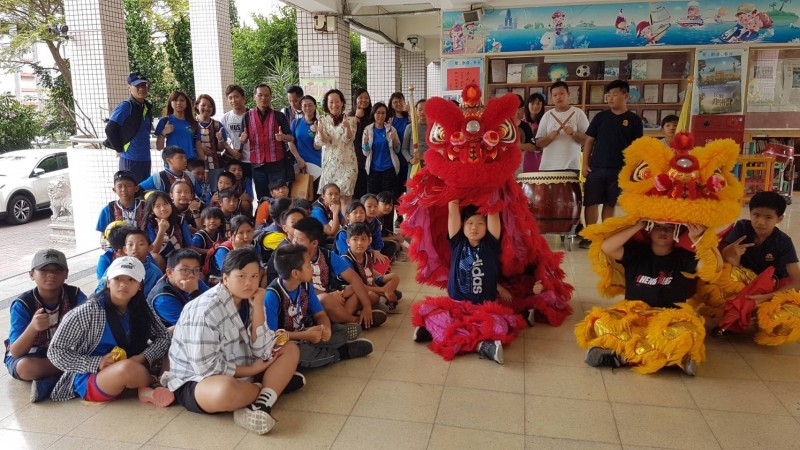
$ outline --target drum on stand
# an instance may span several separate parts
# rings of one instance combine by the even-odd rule
[[[528,200],[528,206],[537,222],[541,233],[574,234],[575,228],[579,222],[582,203],[582,196],[578,175],[570,171],[559,171],[557,172],[531,172],[519,174],[516,179]]]

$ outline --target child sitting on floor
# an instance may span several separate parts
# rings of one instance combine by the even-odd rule
[[[395,273],[381,274],[376,268],[377,259],[374,253],[370,252],[371,234],[369,227],[361,221],[347,225],[347,239],[348,249],[342,256],[349,262],[354,270],[358,273],[365,285],[370,295],[371,301],[376,304],[374,297],[384,297],[387,308],[391,311],[395,310],[401,295],[397,289],[400,283],[399,275]]]
[[[172,203],[170,198],[165,192],[155,191],[148,194],[145,204],[145,213],[146,221],[144,228],[152,245],[150,253],[158,266],[163,271],[168,254],[176,249],[187,248],[191,245],[191,236],[187,223],[181,221],[176,209]]]
[[[135,197],[138,188],[133,173],[125,170],[122,170],[115,173],[113,180],[114,185],[113,192],[117,195],[118,199],[109,203],[101,212],[95,229],[103,235],[110,224],[116,221],[124,221],[127,225],[138,228],[143,224],[145,219],[143,203],[141,199]]]
[[[170,335],[148,306],[141,289],[145,271],[140,261],[131,257],[116,258],[108,270],[108,286],[69,313],[56,331],[47,354],[54,365],[64,372],[52,392],[51,399],[61,402],[77,397],[90,402],[106,402],[114,400],[126,389],[138,389],[139,400],[161,407],[169,406],[174,400],[173,393],[157,384],[147,368],[165,355],[169,347]]]
[[[195,250],[200,254],[205,256],[215,243],[221,243],[225,241],[227,237],[224,214],[220,208],[214,207],[208,207],[203,210],[200,217],[202,228],[195,233],[192,238],[192,244]]]
[[[312,204],[312,209],[310,217],[312,217],[319,221],[323,226],[323,230],[326,236],[334,237],[339,230],[340,226],[345,222],[344,217],[341,211],[340,194],[340,189],[336,184],[328,183],[323,187],[321,196]]]
[[[37,402],[49,397],[52,390],[61,375],[61,370],[55,367],[47,357],[47,351],[54,333],[63,319],[66,313],[86,300],[86,296],[79,288],[66,284],[69,273],[66,257],[62,252],[54,249],[39,250],[34,256],[29,274],[37,287],[20,295],[12,301],[10,308],[10,325],[9,336],[5,343],[6,349],[4,362],[12,378],[19,380],[32,380],[30,402]]]
[[[270,283],[264,300],[268,326],[274,331],[283,329],[287,331],[291,340],[296,341],[300,351],[299,367],[306,368],[321,367],[342,360],[366,356],[373,351],[372,343],[366,339],[359,339],[348,342],[347,325],[337,324],[332,325],[311,284],[313,270],[306,248],[300,245],[289,244],[276,248],[274,255],[274,263],[279,276]],[[360,331],[357,324],[347,324],[352,328],[351,333],[357,335]]]
[[[255,222],[258,228],[264,227],[274,222],[274,221],[280,213],[272,210],[273,200],[278,199],[288,199],[289,195],[289,188],[285,181],[278,180],[276,181],[272,181],[269,185],[270,193],[270,197],[265,197],[261,198],[260,203],[256,211],[256,215]]]

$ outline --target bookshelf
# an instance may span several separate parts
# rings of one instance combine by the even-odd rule
[[[744,202],[749,203],[750,198],[758,192],[772,190],[773,181],[774,159],[769,157],[752,155],[741,155],[737,160],[738,178],[744,188]]]
[[[694,57],[693,51],[657,51],[650,53],[625,53],[600,56],[614,58],[602,61],[590,61],[598,56],[590,53],[584,54],[502,57],[487,56],[486,93],[490,98],[513,92],[526,98],[536,91],[544,94],[550,105],[548,92],[552,76],[563,76],[570,87],[570,103],[584,110],[590,120],[600,111],[607,109],[603,91],[606,84],[615,79],[627,80],[631,87],[628,108],[646,120],[645,135],[660,136],[660,121],[669,114],[679,115],[687,86],[687,79]]]

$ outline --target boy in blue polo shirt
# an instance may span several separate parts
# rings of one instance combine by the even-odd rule
[[[299,367],[308,368],[321,367],[342,360],[366,356],[373,351],[372,343],[365,339],[358,339],[348,343],[347,325],[336,324],[332,325],[311,284],[313,273],[311,261],[304,246],[289,244],[278,247],[274,254],[274,263],[279,276],[269,284],[264,301],[266,310],[267,326],[274,331],[281,329],[287,330],[290,339],[298,342],[300,353]],[[357,324],[348,324],[357,337],[360,330]]]
[[[165,169],[151,176],[139,184],[140,188],[146,191],[153,190],[158,190],[169,194],[174,183],[178,180],[186,180],[193,188],[195,195],[199,196],[203,193],[191,172],[187,171],[187,162],[185,150],[177,146],[168,146],[162,152],[162,158],[164,162]]]
[[[147,302],[171,334],[174,327],[178,320],[185,305],[209,289],[208,285],[202,280],[201,256],[193,249],[180,249],[171,253],[168,258],[165,276],[161,278],[152,290],[147,295]]]
[[[348,262],[334,252],[319,245],[325,238],[322,224],[316,219],[309,217],[300,220],[293,225],[293,244],[306,246],[312,266],[312,283],[326,312],[333,323],[361,323],[364,328],[381,325],[386,319],[386,313],[372,308],[373,304],[364,284],[361,279]],[[337,280],[342,280],[350,285],[346,289],[342,289],[341,283]]]
[[[114,235],[114,245],[118,245],[119,237],[123,237],[124,241],[124,247],[118,249],[108,257],[107,255],[101,256],[101,261],[98,265],[97,272],[100,282],[95,292],[100,292],[106,285],[106,276],[107,270],[113,260],[118,257],[129,256],[138,259],[143,265],[145,269],[145,276],[142,282],[142,291],[146,296],[156,284],[163,274],[158,265],[154,262],[150,253],[151,242],[148,235],[144,230],[127,227],[121,227],[111,231]],[[101,272],[101,263],[104,263],[104,265]]]
[[[18,380],[33,380],[30,402],[36,402],[48,397],[59,378],[61,371],[54,366],[47,357],[47,350],[54,332],[67,312],[87,299],[86,295],[78,288],[65,284],[69,272],[66,257],[61,251],[50,249],[37,251],[32,261],[30,277],[36,284],[35,288],[20,295],[12,303],[10,309],[10,320],[11,324],[8,338],[5,342],[6,348],[4,362],[11,376]]]
[[[108,225],[113,222],[118,221],[123,221],[129,226],[137,228],[141,227],[144,222],[144,211],[142,200],[135,197],[138,188],[134,174],[129,171],[122,170],[115,173],[113,180],[114,186],[112,190],[117,195],[118,200],[110,202],[106,207],[101,210],[96,227],[96,231],[100,232],[102,236],[105,232]]]

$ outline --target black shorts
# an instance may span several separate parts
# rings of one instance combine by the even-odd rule
[[[590,206],[602,204],[612,207],[616,205],[617,199],[621,192],[618,183],[618,177],[621,169],[603,168],[593,168],[586,178],[584,186],[584,196],[583,198],[585,206]]]
[[[188,411],[203,414],[210,414],[206,412],[197,404],[195,396],[195,389],[198,382],[188,381],[180,387],[174,392],[175,400]]]

